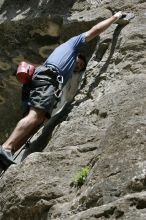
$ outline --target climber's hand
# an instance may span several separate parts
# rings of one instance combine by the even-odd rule
[[[121,12],[123,11],[120,11],[116,13],[115,12],[114,17],[116,17],[117,20],[115,21],[119,20],[119,19],[124,17],[124,13]]]

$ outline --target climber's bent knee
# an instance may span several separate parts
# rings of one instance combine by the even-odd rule
[[[31,106],[28,114],[27,116],[26,116],[28,120],[32,121],[37,125],[38,123],[38,125],[44,122],[45,118],[45,112],[43,110],[32,107]]]

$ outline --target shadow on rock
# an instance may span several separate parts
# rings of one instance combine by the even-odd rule
[[[113,38],[111,44],[112,42],[110,53],[108,57],[108,58],[105,63],[101,68],[99,72],[99,73],[95,79],[95,81],[91,84],[89,88],[88,93],[89,95],[93,90],[93,89],[97,87],[100,82],[103,78],[101,75],[106,72],[110,63],[111,59],[112,58],[115,51],[116,45],[117,45],[117,41],[121,31],[124,28],[122,27],[126,27],[123,25],[118,25],[113,34]]]
[[[109,46],[109,43],[113,44],[111,46],[111,47],[109,55],[106,61],[99,71],[98,75],[95,78],[94,82],[91,84],[90,85],[85,97],[84,98],[77,101],[76,104],[77,105],[78,105],[82,102],[86,101],[89,97],[92,98],[91,94],[94,89],[98,86],[101,81],[105,79],[105,78],[106,77],[101,75],[106,72],[110,63],[116,48],[117,43],[118,39],[119,36],[121,31],[125,26],[126,25],[118,25],[115,30],[113,34],[113,38],[112,40],[108,39],[104,40],[101,44],[99,42],[99,46],[96,55],[96,59],[99,63],[100,62]],[[83,89],[85,82],[83,85],[82,83],[81,89]],[[83,80],[86,81],[86,79]]]

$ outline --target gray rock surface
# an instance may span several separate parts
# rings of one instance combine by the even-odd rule
[[[2,109],[0,115],[4,115],[1,128],[6,131],[1,133],[2,138],[5,138],[7,132],[11,129],[17,118],[14,109],[17,109],[18,98],[15,93],[20,90],[18,83],[14,80],[15,83],[10,82],[9,77],[14,78],[11,74],[19,60],[24,58],[37,65],[49,54],[59,41],[63,41],[75,34],[85,31],[95,23],[109,16],[115,11],[121,10],[134,13],[135,16],[128,25],[122,26],[115,24],[86,48],[82,48],[88,55],[88,66],[80,85],[80,90],[76,91],[78,84],[71,88],[74,77],[65,89],[63,98],[58,109],[67,102],[71,102],[59,116],[47,124],[41,131],[41,133],[32,146],[43,150],[43,152],[36,152],[31,154],[20,164],[14,165],[9,168],[0,180],[0,220],[7,220],[86,220],[103,219],[138,220],[146,220],[146,107],[146,10],[146,2],[138,0],[132,1],[122,0],[112,1],[104,0],[98,1],[94,0],[62,1],[29,1],[21,3],[15,0],[13,5],[7,0],[1,2],[1,23],[0,28],[2,33],[1,38],[0,69],[2,86],[7,81],[7,87],[3,87],[1,95],[5,101],[10,91],[12,95],[10,102],[11,114],[6,113],[6,102],[1,104]],[[74,174],[86,165],[91,169],[82,187],[73,187]],[[14,122],[9,123],[11,116]],[[9,129],[5,125],[7,121]]]

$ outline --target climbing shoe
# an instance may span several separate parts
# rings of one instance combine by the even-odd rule
[[[4,149],[0,144],[0,167],[5,169],[6,170],[10,165],[15,164],[16,164],[13,159],[12,156],[11,152],[8,152],[5,150]]]

